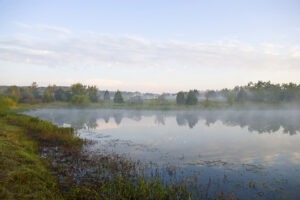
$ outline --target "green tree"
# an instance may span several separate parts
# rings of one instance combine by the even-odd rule
[[[76,95],[86,95],[86,86],[85,86],[80,83],[76,83],[76,84],[71,85],[71,91],[73,96]]]
[[[121,93],[119,90],[115,93],[114,97],[113,101],[115,102],[113,103],[124,103],[124,101]]]
[[[34,98],[36,98],[32,101],[38,101],[36,100],[41,99],[41,96],[38,90],[38,84],[35,82],[34,81],[30,87],[31,93],[32,93]]]
[[[12,99],[16,102],[18,102],[21,98],[21,92],[19,88],[20,87],[15,86],[12,86],[8,87],[5,93],[7,94],[5,95]]]
[[[88,86],[87,91],[89,98],[90,101],[93,102],[98,102],[98,88],[95,86]]]
[[[300,90],[299,86],[297,86],[297,85],[293,83],[288,83],[290,84],[282,84],[282,90],[283,96],[283,100],[289,102],[294,101],[299,98]]]
[[[162,94],[158,96],[156,100],[157,104],[161,105],[165,105],[168,104],[168,100],[166,98],[164,94]]]
[[[49,85],[44,91],[43,98],[42,97],[43,102],[52,102],[56,100],[55,97],[56,86],[54,84],[53,86]]]
[[[71,100],[72,104],[80,106],[84,106],[88,105],[90,101],[87,90],[87,87],[80,83],[76,83],[76,84],[71,85],[71,92],[72,96]]]
[[[104,102],[110,102],[110,95],[108,90],[106,90],[104,94]]]
[[[70,90],[63,90],[62,88],[58,88],[57,90],[56,88],[55,95],[55,99],[58,101],[71,101],[72,96]]]
[[[216,96],[216,92],[213,90],[207,90],[205,93],[205,97],[207,102],[212,98]]]
[[[196,105],[198,102],[197,93],[199,93],[195,90],[190,90],[187,95],[186,102],[187,105]]]
[[[236,96],[234,92],[233,91],[229,91],[225,94],[227,102],[231,107],[235,102]]]
[[[29,87],[23,87],[20,89],[21,97],[21,101],[24,102],[28,101],[28,99],[32,99],[34,98],[31,90]]]
[[[243,90],[242,86],[237,93],[236,98],[236,102],[243,103],[245,102],[247,98],[247,94],[245,90],[244,88]]]
[[[186,103],[185,95],[184,92],[181,91],[177,93],[176,99],[176,103],[180,105],[182,105]]]

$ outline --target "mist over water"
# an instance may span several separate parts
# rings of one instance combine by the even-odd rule
[[[158,111],[91,109],[39,109],[26,112],[27,114],[51,121],[60,126],[71,126],[78,130],[80,137],[91,139],[98,142],[89,148],[92,153],[115,152],[146,163],[153,163],[162,169],[171,169],[177,173],[177,179],[183,179],[189,177],[197,177],[200,187],[210,182],[209,195],[214,196],[217,191],[232,192],[242,199],[287,199],[294,198],[300,195],[298,188],[300,184],[300,110],[258,110],[240,111],[236,110],[212,111]],[[172,175],[166,170],[165,178],[170,180]]]
[[[133,121],[139,122],[139,124],[143,123],[145,118],[153,118],[153,124],[169,125],[165,121],[167,120],[175,118],[177,126],[186,126],[192,129],[199,123],[203,123],[208,126],[213,125],[217,122],[221,122],[225,126],[247,128],[249,132],[268,133],[278,132],[282,128],[284,133],[292,135],[296,134],[300,132],[300,110],[233,110],[211,111],[154,111],[132,110],[90,109],[39,109],[26,112],[27,114],[41,118],[52,122],[60,126],[64,124],[69,124],[76,129],[82,129],[84,128],[95,129],[99,128],[98,121],[102,119],[106,124],[125,125],[121,123],[123,119],[129,119]]]

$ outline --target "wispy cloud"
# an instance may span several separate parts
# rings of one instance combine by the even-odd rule
[[[113,35],[108,35],[86,32],[76,35],[66,28],[43,25],[38,25],[34,26],[26,24],[18,24],[19,27],[34,29],[39,31],[63,33],[68,34],[67,37],[58,38],[46,37],[31,37],[24,35],[5,37],[0,35],[0,60],[18,63],[27,63],[52,67],[88,66],[115,67],[134,67],[138,68],[151,67],[169,70],[175,69],[194,68],[226,68],[230,67],[254,69],[279,68],[300,68],[300,45],[288,46],[282,46],[270,43],[264,43],[260,45],[252,45],[243,43],[239,41],[220,41],[213,43],[194,43],[179,41],[172,41],[158,42],[135,36]]]
[[[41,24],[31,25],[19,22],[15,22],[16,26],[20,27],[21,28],[34,30],[37,31],[46,32],[50,33],[49,32],[61,34],[68,34],[72,32],[69,29],[62,27],[46,25]]]

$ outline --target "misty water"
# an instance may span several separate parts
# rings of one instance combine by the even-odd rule
[[[194,188],[201,188],[202,193],[198,195],[204,198],[214,198],[219,192],[230,193],[242,199],[295,199],[300,196],[300,110],[263,110],[241,111],[230,110],[226,111],[148,111],[126,110],[92,109],[39,109],[26,112],[26,114],[50,121],[60,126],[73,126],[81,137],[97,141],[87,149],[93,153],[108,153],[112,152],[120,154],[158,169],[165,181],[184,181],[192,191],[198,191]]]

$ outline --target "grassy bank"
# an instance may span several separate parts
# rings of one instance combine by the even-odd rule
[[[62,199],[62,196],[58,188],[58,182],[52,175],[49,170],[47,163],[38,156],[39,148],[38,143],[28,137],[27,132],[24,128],[9,124],[3,116],[0,119],[0,161],[0,199]]]
[[[189,199],[189,194],[183,185],[177,184],[164,184],[158,177],[146,178],[141,174],[142,168],[139,164],[118,155],[101,155],[93,156],[81,149],[86,143],[74,135],[73,129],[69,128],[60,128],[48,122],[31,117],[12,113],[0,114],[0,199]]]

